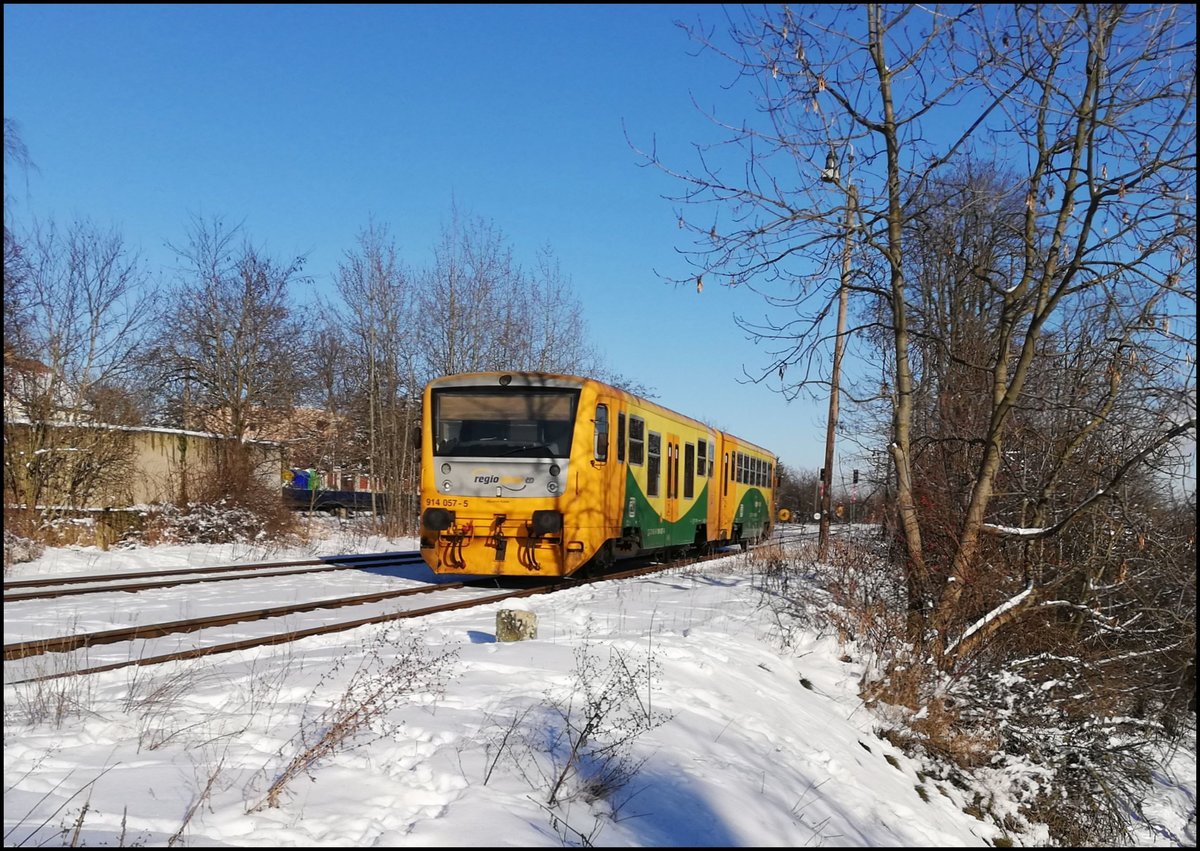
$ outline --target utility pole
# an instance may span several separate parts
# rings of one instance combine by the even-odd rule
[[[838,419],[840,373],[846,334],[849,277],[851,270],[854,219],[857,206],[857,190],[851,181],[847,191],[847,199],[845,219],[845,236],[839,290],[837,329],[832,370],[825,453],[825,477],[819,525],[818,558],[824,559],[827,551],[832,500],[832,487],[836,424]],[[828,182],[836,182],[838,177],[834,155],[831,150],[822,179]]]

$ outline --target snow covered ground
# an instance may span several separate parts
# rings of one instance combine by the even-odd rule
[[[537,614],[537,639],[507,644],[495,641],[496,605],[232,654],[33,684],[12,684],[31,670],[29,661],[5,663],[4,845],[305,846],[371,845],[546,846],[593,844],[621,846],[975,846],[995,843],[1003,831],[962,811],[978,793],[939,781],[874,732],[878,723],[856,694],[865,661],[827,635],[800,632],[786,648],[771,612],[753,586],[751,556],[735,555],[689,569],[525,599],[514,606]],[[413,540],[381,540],[335,523],[310,545],[288,550],[241,546],[163,546],[130,550],[56,549],[13,569],[10,579],[272,560],[336,553],[415,549]],[[5,643],[115,621],[132,612],[144,624],[241,604],[253,582],[5,605]],[[1139,845],[1195,845],[1195,750],[1179,752],[1144,807],[1155,823],[1142,832]],[[272,580],[272,594],[289,599],[330,574]],[[415,570],[358,580],[371,588],[429,580]],[[1038,828],[1009,838],[1019,845],[1046,842]],[[64,663],[41,657],[42,671]]]

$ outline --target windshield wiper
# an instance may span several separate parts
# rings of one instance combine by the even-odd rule
[[[545,450],[546,454],[552,454],[550,447],[543,443],[532,442],[534,443],[522,443],[511,447],[505,452],[499,453],[498,457],[504,457],[514,455],[518,453],[538,449]]]

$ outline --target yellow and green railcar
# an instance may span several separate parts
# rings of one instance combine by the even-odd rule
[[[627,392],[588,378],[540,373],[500,372],[446,376],[429,383],[424,395],[422,441],[421,553],[436,573],[563,576],[590,564],[605,566],[616,560],[657,551],[680,551],[734,543],[745,545],[771,534],[777,459],[768,451]]]

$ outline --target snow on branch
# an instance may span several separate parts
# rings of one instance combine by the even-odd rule
[[[986,614],[967,629],[961,636],[950,643],[946,649],[947,654],[952,653],[959,644],[967,642],[973,635],[992,623],[997,623],[1007,613],[1025,605],[1035,591],[1031,582],[1026,588],[1013,597],[1007,600]]]
[[[1196,419],[1192,418],[1175,426],[1152,441],[1131,457],[1117,469],[1105,486],[1100,487],[1071,510],[1058,522],[1051,526],[1040,528],[1026,528],[984,523],[980,527],[981,533],[1002,537],[1013,537],[1032,540],[1051,536],[1061,531],[1076,517],[1095,502],[1107,495],[1131,468],[1161,447],[1196,428]]]

